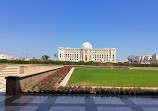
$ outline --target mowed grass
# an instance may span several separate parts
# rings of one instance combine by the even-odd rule
[[[126,69],[99,69],[81,68],[76,68],[70,78],[68,82],[68,85],[72,85],[89,86],[106,86],[123,87],[158,87],[158,70],[136,70],[130,69],[132,70]]]

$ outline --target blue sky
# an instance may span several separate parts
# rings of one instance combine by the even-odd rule
[[[28,56],[29,57],[40,57],[45,54],[52,56],[57,52],[58,47],[65,47],[80,48],[83,42],[90,42],[93,46],[93,48],[117,48],[117,60],[120,61],[125,60],[127,56],[132,54],[137,55],[150,55],[158,52],[158,0],[0,0],[0,53],[10,54],[16,57]]]

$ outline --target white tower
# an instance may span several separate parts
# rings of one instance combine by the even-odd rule
[[[92,61],[92,46],[89,42],[84,42],[86,43],[83,43],[81,48],[81,52],[82,56],[81,54],[81,60],[87,62],[88,61]]]

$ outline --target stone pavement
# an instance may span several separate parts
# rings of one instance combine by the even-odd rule
[[[72,68],[63,80],[60,84],[59,87],[62,86],[66,86],[68,81],[72,74],[75,68]]]
[[[24,95],[24,94],[17,96],[5,96],[5,93],[0,93],[0,111],[158,111],[158,96],[127,96],[129,95],[122,96],[124,95],[117,96],[89,95],[55,95],[51,94],[43,95],[36,94],[28,95]]]

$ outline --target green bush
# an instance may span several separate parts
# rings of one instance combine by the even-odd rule
[[[45,64],[60,65],[84,65],[99,66],[124,66],[139,67],[158,67],[158,64],[132,64],[127,62],[123,63],[111,63],[109,62],[105,63],[95,62],[90,61],[92,62],[84,62],[82,61],[78,62],[62,61],[56,61],[48,60],[46,61],[37,59],[33,59],[28,61],[22,60],[0,60],[0,64],[3,63],[19,64]]]
[[[40,89],[37,91],[31,90],[31,91],[29,90],[25,93],[43,93],[58,94],[103,94],[118,95],[158,95],[158,90],[147,89],[143,89],[138,87],[139,88],[105,88],[99,87],[101,88],[97,87],[99,88],[84,87],[78,86],[71,87],[71,86],[69,87],[64,87],[52,88]]]

